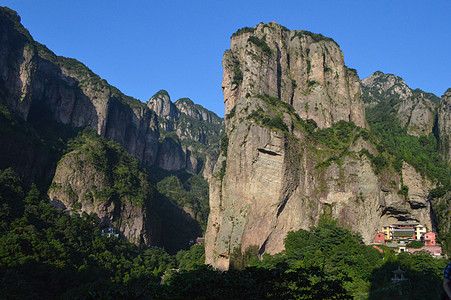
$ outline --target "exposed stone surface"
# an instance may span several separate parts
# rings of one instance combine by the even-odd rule
[[[442,158],[447,161],[451,163],[451,89],[448,89],[442,97],[438,111],[438,120],[437,125],[438,123],[439,143],[439,148]]]
[[[252,31],[233,36],[231,48],[224,55],[224,79],[223,86],[226,111],[226,133],[228,137],[228,146],[220,155],[210,182],[210,214],[206,237],[206,262],[222,270],[230,268],[232,252],[243,251],[252,246],[259,248],[259,254],[280,252],[284,247],[283,241],[288,231],[308,228],[317,223],[321,214],[328,214],[337,219],[340,224],[360,233],[366,243],[370,243],[382,226],[401,220],[417,220],[431,228],[430,208],[426,200],[429,183],[425,181],[406,164],[403,169],[404,185],[408,185],[410,200],[399,193],[401,186],[401,176],[390,167],[377,172],[365,151],[374,156],[381,155],[373,144],[361,137],[354,140],[344,152],[329,149],[323,142],[316,140],[304,127],[298,116],[303,119],[312,118],[321,127],[328,127],[340,120],[351,121],[362,127],[367,127],[360,95],[359,80],[356,74],[345,67],[342,54],[335,42],[322,36],[300,31],[289,31],[274,23],[256,25]],[[261,41],[265,41],[269,50],[252,42],[252,36],[257,36]],[[235,66],[239,66],[242,74],[237,74]],[[283,103],[293,104],[293,109]],[[273,97],[260,97],[265,94]]]
[[[162,90],[153,96],[146,104],[125,95],[95,74],[81,63],[73,59],[57,56],[43,45],[35,42],[29,33],[20,23],[20,17],[13,11],[3,7],[0,12],[0,96],[9,109],[18,114],[26,122],[55,122],[77,127],[90,126],[101,136],[120,143],[127,151],[147,166],[155,165],[173,170],[187,169],[196,173],[202,172],[207,178],[211,172],[211,165],[216,161],[218,143],[223,130],[223,120],[211,112],[187,99],[180,99],[176,104],[172,103],[167,92]],[[178,139],[174,139],[175,145],[169,149],[167,143],[162,144],[167,132],[176,132]],[[157,157],[169,159],[173,162],[157,161]],[[204,169],[208,160],[210,169]],[[164,133],[160,140],[160,131]],[[170,149],[169,153],[161,153]]]
[[[305,31],[291,31],[273,22],[255,26],[253,32],[244,33],[231,38],[231,49],[224,54],[223,63],[224,70],[222,87],[224,92],[225,114],[229,114],[238,101],[240,96],[266,94],[279,99],[292,105],[302,119],[314,119],[320,128],[327,127],[340,120],[351,121],[362,127],[366,127],[364,109],[361,99],[361,93],[359,79],[355,70],[350,69],[345,66],[342,52],[337,44],[331,39]]]
[[[73,59],[57,56],[44,46],[34,41],[28,32],[20,23],[20,19],[15,12],[3,7],[0,13],[0,34],[1,38],[0,49],[0,86],[2,98],[10,109],[22,117],[24,121],[34,122],[38,121],[55,122],[76,126],[90,126],[100,135],[120,143],[130,153],[147,165],[154,165],[157,154],[159,133],[156,115],[139,101],[123,94],[118,90],[107,83],[81,63]]]
[[[98,170],[90,161],[86,159],[86,154],[79,151],[74,151],[64,156],[59,163],[48,195],[52,204],[59,209],[71,211],[77,211],[96,214],[102,220],[105,225],[114,227],[122,235],[130,241],[138,245],[142,243],[149,245],[155,242],[151,232],[150,223],[147,210],[150,210],[150,203],[139,204],[130,202],[125,199],[120,199],[123,201],[116,201],[110,196],[105,198],[106,191],[111,189],[111,183],[108,179],[105,173]]]
[[[171,101],[169,95],[166,91],[162,90],[157,93],[147,102],[147,106],[154,111],[155,111],[158,117],[162,144],[158,153],[157,165],[168,170],[173,170],[186,169],[195,173],[201,173],[207,180],[211,175],[213,166],[217,159],[219,141],[224,131],[224,121],[214,113],[196,104],[188,98],[182,98],[173,103]]]
[[[387,74],[377,71],[368,77],[361,80],[361,84],[364,96],[363,99],[366,105],[375,105],[379,103],[387,105],[393,106],[397,113],[397,117],[402,127],[407,127],[408,134],[416,136],[429,135],[432,131],[435,123],[437,104],[439,99],[434,95],[417,89],[413,90],[409,88],[402,78],[391,74]]]
[[[12,115],[11,119],[1,123],[12,126],[0,131],[0,168],[12,167],[16,174],[24,176],[27,183],[35,182],[45,176],[43,186],[48,186],[55,172],[54,183],[64,185],[65,189],[57,193],[54,189],[49,196],[64,209],[71,209],[81,204],[81,211],[92,212],[107,220],[132,242],[163,245],[172,252],[188,244],[189,240],[200,234],[200,227],[183,210],[167,199],[155,199],[154,216],[149,216],[146,206],[141,206],[125,201],[118,203],[109,199],[94,199],[91,203],[85,199],[93,189],[107,187],[101,176],[94,171],[89,163],[84,163],[81,171],[72,164],[70,155],[64,157],[60,166],[56,166],[68,139],[75,135],[66,136],[66,132],[79,127],[91,127],[102,137],[119,143],[146,167],[157,166],[170,170],[185,169],[210,176],[212,167],[216,159],[223,119],[191,102],[200,119],[192,118],[183,113],[171,102],[167,92],[156,93],[156,101],[145,104],[120,92],[77,60],[58,56],[34,40],[29,33],[20,23],[20,18],[15,11],[0,6],[0,103],[1,115]],[[217,129],[215,138],[208,126],[197,129],[197,121],[203,123],[211,122]],[[37,134],[38,123],[55,129],[48,132],[50,139],[42,130]],[[179,138],[169,139],[168,130],[180,130]],[[185,117],[193,120],[183,126],[174,126]],[[160,119],[176,120],[173,128],[167,123],[162,122],[160,127]],[[12,129],[18,129],[22,135],[16,139]],[[189,105],[185,105],[185,112],[190,114]],[[26,139],[28,132],[32,137]],[[191,133],[186,137],[182,137],[186,133]],[[153,230],[151,237],[149,227]],[[155,235],[155,231],[163,233]]]
[[[159,127],[167,131],[174,131],[174,123],[179,117],[179,113],[176,106],[172,102],[168,93],[164,90],[160,90],[147,102],[147,106],[156,113],[159,118],[161,119],[159,123]]]

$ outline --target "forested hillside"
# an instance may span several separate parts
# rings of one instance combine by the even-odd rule
[[[225,120],[187,98],[172,102],[167,91],[161,89],[145,103],[125,95],[77,60],[58,56],[36,41],[21,24],[17,12],[0,6],[0,208],[0,298],[9,299],[397,299],[436,299],[440,297],[443,267],[449,262],[444,258],[433,258],[428,252],[396,253],[399,247],[371,246],[375,235],[385,225],[400,221],[417,221],[436,233],[445,254],[451,254],[451,171],[449,163],[449,91],[441,98],[423,91],[410,89],[399,76],[378,72],[360,81],[356,70],[346,66],[339,46],[333,39],[304,30],[290,30],[274,22],[243,28],[232,35],[231,48],[224,53],[224,100],[226,108]],[[398,268],[408,280],[393,283],[392,278]],[[407,249],[422,248],[424,241],[416,241],[406,245]]]

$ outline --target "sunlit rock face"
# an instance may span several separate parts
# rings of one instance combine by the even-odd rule
[[[438,122],[439,148],[441,155],[443,159],[449,162],[451,161],[451,89],[448,89],[442,97],[441,100],[438,112]]]
[[[431,228],[430,210],[426,200],[429,183],[424,180],[407,165],[403,167],[401,174],[390,167],[378,172],[369,158],[379,154],[374,144],[363,136],[357,136],[341,154],[330,148],[312,134],[316,127],[327,128],[340,121],[351,122],[360,127],[352,127],[363,132],[367,129],[358,75],[345,66],[342,53],[338,45],[328,37],[303,31],[291,31],[273,22],[241,30],[232,36],[231,48],[225,52],[223,60],[224,73],[222,86],[224,93],[226,128],[228,143],[224,142],[210,182],[210,214],[206,237],[206,262],[224,271],[234,264],[234,258],[250,249],[260,254],[267,253],[273,254],[284,250],[283,241],[288,231],[308,228],[316,224],[322,214],[328,214],[337,219],[340,224],[360,233],[365,242],[369,243],[382,226],[400,220],[417,220]],[[403,183],[412,186],[412,206],[407,197],[398,193],[401,188],[401,175],[409,179]],[[340,159],[330,159],[336,155]]]

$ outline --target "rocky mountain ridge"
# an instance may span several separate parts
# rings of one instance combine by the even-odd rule
[[[159,118],[165,118],[164,114],[155,107],[159,115],[145,104],[120,92],[77,60],[58,56],[34,40],[21,23],[17,13],[5,7],[0,7],[0,121],[2,125],[0,136],[0,167],[5,168],[10,167],[29,183],[38,182],[43,190],[53,183],[47,194],[55,206],[68,211],[95,213],[108,225],[114,226],[127,239],[137,244],[165,246],[168,251],[175,251],[188,244],[189,240],[201,234],[200,226],[192,218],[197,212],[188,213],[169,197],[162,195],[154,190],[155,178],[163,177],[164,169],[183,173],[196,172],[208,176],[216,158],[218,145],[206,138],[205,135],[220,135],[222,119],[187,100],[180,101],[181,113],[176,106],[179,119],[190,119],[185,123],[175,128],[180,130],[180,137],[170,136],[160,127]],[[116,157],[122,147],[141,162],[150,176],[134,175],[127,171],[130,167],[138,168],[139,163],[127,158],[127,164],[118,170],[110,156]],[[85,127],[93,129],[100,139],[94,143],[88,139],[86,144],[75,150],[70,150],[69,144],[80,137],[80,131]],[[147,189],[146,195],[138,202],[130,200],[130,195]],[[84,149],[95,149],[96,153],[88,152],[96,160],[88,160]],[[111,148],[103,138],[119,144]],[[95,167],[104,162],[108,162],[100,171]],[[205,132],[195,126],[203,126],[211,131]],[[198,178],[201,186],[206,181]],[[169,119],[172,112],[167,111]]]
[[[416,136],[429,135],[433,130],[437,113],[437,109],[440,99],[432,93],[427,93],[419,89],[414,90],[408,87],[402,78],[391,74],[385,74],[380,71],[378,71],[361,80],[361,85],[363,93],[363,100],[366,106],[373,106],[379,103],[392,106],[396,111],[396,115],[402,127],[407,127],[408,134]]]
[[[172,170],[185,168],[197,173],[204,169],[206,159],[194,156],[190,156],[177,140],[174,146],[159,142],[160,136],[159,125],[157,115],[145,104],[131,97],[125,95],[102,79],[81,63],[73,59],[58,56],[34,40],[29,33],[20,23],[20,18],[17,13],[7,8],[2,8],[0,12],[1,30],[0,68],[2,72],[0,79],[1,97],[7,107],[27,122],[55,122],[77,127],[90,126],[101,136],[119,143],[130,153],[137,158],[146,166],[156,165]],[[211,112],[207,114],[194,105],[179,105],[188,113],[195,111],[191,118],[200,122],[209,122],[220,127],[221,119]],[[172,158],[176,161],[183,156],[196,161],[194,168],[189,164],[166,164],[165,161]],[[198,143],[205,143],[205,138],[194,137]],[[210,158],[209,153],[204,153],[203,156]],[[169,155],[166,150],[172,151]],[[204,171],[209,175],[209,170]],[[169,110],[167,115],[171,117]],[[188,141],[191,137],[185,137]]]
[[[202,172],[205,178],[210,178],[212,168],[217,158],[219,141],[223,133],[224,121],[212,112],[196,104],[188,98],[180,98],[173,104],[167,91],[161,90],[154,95],[147,103],[148,107],[157,113],[162,143],[163,152],[167,155],[177,159],[158,159],[158,165],[164,169],[169,170],[173,170],[186,169],[192,172],[197,173]],[[176,155],[181,152],[185,155]]]

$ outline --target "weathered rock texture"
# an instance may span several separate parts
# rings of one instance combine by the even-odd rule
[[[384,105],[393,106],[397,113],[397,117],[402,127],[407,127],[408,134],[416,136],[429,135],[433,130],[435,123],[437,107],[439,98],[433,94],[425,92],[419,89],[413,90],[408,87],[402,78],[391,74],[387,74],[377,71],[368,77],[361,80],[361,84],[363,93],[363,100],[367,106],[376,105],[380,103]]]
[[[73,150],[62,157],[58,164],[48,194],[50,201],[55,207],[73,213],[94,213],[101,219],[104,226],[116,228],[119,234],[137,245],[161,246],[172,253],[187,245],[189,241],[201,234],[199,224],[191,218],[189,214],[165,197],[158,197],[149,182],[147,175],[139,165],[138,161],[117,144],[112,142],[108,142],[103,138],[86,133],[77,139],[78,146]]]
[[[156,115],[141,102],[125,95],[95,74],[81,63],[73,59],[57,56],[44,46],[34,41],[26,29],[21,26],[19,16],[13,11],[3,7],[0,11],[0,67],[1,73],[0,80],[1,98],[8,107],[26,121],[34,122],[39,121],[54,122],[71,125],[76,127],[85,126],[90,126],[100,135],[120,143],[130,153],[147,165],[151,165],[155,163],[158,147],[158,141],[159,135]]]
[[[116,228],[120,234],[130,241],[138,245],[142,243],[148,245],[155,244],[155,237],[152,236],[150,215],[152,200],[150,196],[145,203],[134,203],[125,196],[121,198],[115,197],[111,192],[113,183],[107,174],[99,169],[92,160],[87,159],[87,153],[80,150],[74,150],[63,157],[59,163],[55,173],[51,187],[48,194],[51,202],[54,206],[62,210],[83,212],[96,214],[102,221],[105,226]],[[144,181],[139,184],[146,184]]]
[[[55,122],[77,127],[90,126],[101,136],[119,143],[130,153],[147,166],[155,165],[172,170],[186,169],[198,173],[203,170],[207,177],[211,172],[211,161],[216,161],[218,143],[223,126],[222,119],[188,99],[173,104],[165,91],[158,93],[146,104],[124,94],[101,78],[77,60],[58,56],[34,40],[29,33],[20,23],[20,18],[14,11],[3,7],[0,11],[0,100],[23,120],[29,122]],[[160,138],[160,131],[167,132],[176,131],[178,138],[170,146]],[[169,157],[172,163],[165,161]],[[186,157],[180,160],[180,156]]]
[[[166,92],[158,95],[159,102],[149,106],[120,92],[77,60],[58,56],[34,40],[29,33],[20,23],[20,18],[17,13],[5,7],[0,7],[0,125],[0,168],[12,167],[16,174],[22,175],[27,183],[36,182],[45,177],[41,186],[48,186],[55,172],[54,185],[62,184],[65,188],[57,194],[54,189],[49,196],[63,208],[70,209],[81,205],[81,211],[93,212],[119,229],[124,236],[135,243],[169,245],[167,249],[174,250],[200,234],[188,215],[168,199],[155,199],[154,220],[150,220],[149,214],[145,212],[146,206],[137,206],[127,200],[116,202],[111,199],[93,196],[90,203],[87,196],[94,189],[105,186],[104,178],[93,170],[89,163],[84,163],[81,170],[72,165],[70,155],[65,157],[57,169],[57,162],[61,156],[68,140],[76,136],[76,131],[83,127],[92,127],[99,136],[117,142],[146,167],[155,166],[170,170],[186,169],[195,173],[203,172],[208,177],[216,159],[222,119],[189,101],[182,101],[183,113],[171,102]],[[210,139],[209,123],[216,128],[216,137]],[[173,139],[166,133],[173,130],[180,130]],[[159,120],[175,120],[173,124],[162,122],[163,127],[159,127]],[[185,115],[191,121],[179,126]],[[197,129],[197,121],[208,129]],[[155,231],[162,233],[160,241],[155,235]],[[71,135],[67,135],[67,131],[72,131]],[[151,237],[150,229],[154,230]]]
[[[258,249],[259,254],[280,252],[284,247],[283,240],[288,231],[308,228],[316,224],[321,214],[329,214],[338,220],[339,224],[361,233],[365,242],[369,243],[382,226],[400,220],[417,220],[431,228],[430,210],[426,197],[429,183],[425,181],[408,165],[404,166],[402,175],[389,166],[378,170],[373,157],[384,157],[388,154],[379,153],[365,128],[366,124],[358,77],[354,72],[345,67],[342,53],[337,44],[329,38],[303,31],[290,31],[274,22],[239,31],[232,38],[231,49],[226,51],[223,61],[224,71],[223,89],[226,108],[226,132],[229,143],[224,143],[210,183],[210,214],[206,237],[206,262],[220,269],[228,269],[233,262],[232,255],[242,253],[251,247]],[[329,127],[339,121],[351,121],[361,127],[340,123],[353,137],[343,150],[328,144],[328,138],[322,138],[328,129],[315,129],[314,123],[301,120],[312,118],[319,127]],[[401,176],[407,180],[403,183],[409,187],[409,199],[401,195]]]
[[[162,145],[158,153],[157,165],[167,170],[173,170],[186,169],[192,172],[197,173],[201,172],[205,178],[209,178],[218,156],[218,149],[219,141],[224,132],[224,121],[215,114],[199,105],[195,104],[189,98],[182,98],[172,103],[168,93],[162,90],[157,93],[147,102],[147,106],[157,113],[159,123]]]
[[[225,114],[229,114],[241,97],[248,94],[252,96],[266,94],[281,100],[292,105],[302,119],[314,119],[320,128],[327,127],[340,120],[351,121],[362,127],[366,127],[364,109],[361,99],[361,93],[359,81],[356,71],[345,66],[342,52],[336,42],[331,39],[305,31],[291,31],[275,23],[257,25],[249,32],[233,35],[231,42],[231,49],[224,54],[223,63],[224,70],[222,87],[224,92]]]
[[[442,97],[438,111],[438,122],[439,148],[442,158],[447,161],[451,163],[451,89],[448,89]]]

